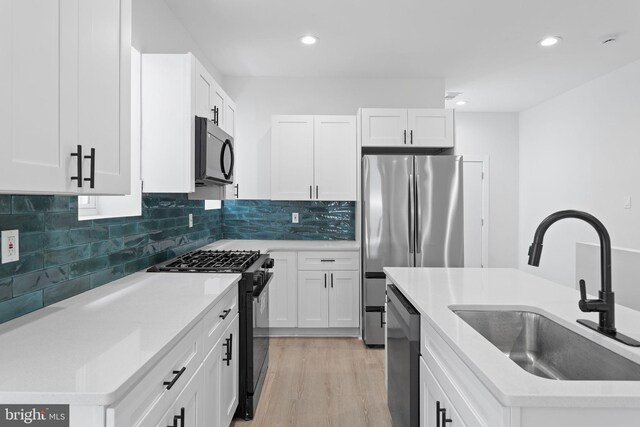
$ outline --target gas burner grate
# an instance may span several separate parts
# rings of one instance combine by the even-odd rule
[[[200,250],[192,252],[186,254],[157,267],[156,271],[189,272],[209,272],[232,273],[240,273],[246,271],[260,256],[260,251],[236,251]]]

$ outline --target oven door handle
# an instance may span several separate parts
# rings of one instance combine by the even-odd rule
[[[258,299],[259,299],[262,294],[271,282],[273,279],[274,275],[271,273],[267,281],[258,289],[253,293],[253,298],[257,300]]]

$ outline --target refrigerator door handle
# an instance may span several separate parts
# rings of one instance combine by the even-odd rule
[[[416,220],[415,225],[415,253],[420,254],[421,238],[421,230],[420,223],[422,215],[420,201],[420,175],[416,174],[415,197],[414,206],[415,204],[415,216]]]
[[[408,221],[409,243],[409,252],[414,254],[415,244],[415,213],[414,211],[415,207],[413,206],[415,194],[415,186],[413,177],[413,173],[409,175],[408,192],[408,201],[409,199],[408,208]]]

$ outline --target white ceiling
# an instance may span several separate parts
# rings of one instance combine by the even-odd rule
[[[640,0],[281,0],[166,0],[213,64],[226,76],[311,76],[334,77],[411,78],[437,77],[446,79],[446,90],[462,92],[469,104],[461,109],[472,111],[520,111],[640,58]],[[543,49],[536,42],[547,35],[560,35],[564,40],[556,47]],[[315,34],[321,39],[315,46],[304,46],[298,41],[303,34]],[[619,34],[618,42],[604,46],[600,42],[606,35]]]

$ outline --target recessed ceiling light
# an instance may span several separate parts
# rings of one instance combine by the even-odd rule
[[[457,100],[456,105],[461,106],[463,106],[467,104],[467,101],[461,100],[459,101],[458,102]]]
[[[316,43],[318,39],[317,37],[311,35],[308,35],[304,36],[300,39],[303,44],[308,45],[312,45]]]
[[[557,36],[551,36],[543,39],[539,41],[540,46],[547,47],[553,46],[557,44],[561,39],[561,37]]]

